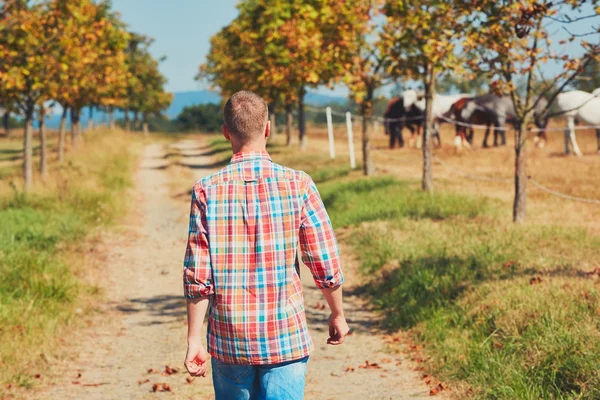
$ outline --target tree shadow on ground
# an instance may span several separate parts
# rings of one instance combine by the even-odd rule
[[[221,168],[229,164],[230,160],[229,156],[227,158],[222,160],[213,162],[198,164],[189,164],[181,162],[178,163],[179,166],[188,168],[193,169],[210,169]]]
[[[474,256],[467,256],[463,257],[442,255],[433,255],[405,261],[391,271],[386,271],[379,274],[379,279],[374,279],[355,289],[348,292],[349,295],[368,296],[384,315],[383,325],[387,330],[392,332],[401,329],[410,329],[420,322],[429,319],[438,309],[453,306],[461,295],[473,287],[485,281],[511,279],[523,276],[531,276],[539,272],[533,268],[505,267],[498,267],[496,263],[491,260]]]
[[[179,319],[186,316],[186,299],[182,296],[161,295],[157,296],[140,298],[133,298],[115,308],[121,312],[129,314],[140,313],[144,313],[149,314],[149,320],[143,323],[145,325],[152,325],[168,323],[173,321],[173,319]]]

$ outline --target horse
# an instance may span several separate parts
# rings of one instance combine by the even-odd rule
[[[443,119],[444,115],[449,112],[453,104],[459,100],[470,96],[463,93],[464,94],[446,95],[435,94],[432,103],[432,113],[434,117],[433,126],[432,139],[437,141],[437,146],[441,146],[441,140],[439,132],[440,131],[439,126],[441,123],[448,122]],[[425,111],[425,99],[422,99],[414,102],[415,106],[423,112],[424,115]]]
[[[557,106],[560,112],[567,117],[567,128],[565,131],[565,153],[569,155],[569,139],[571,142],[574,152],[578,157],[583,155],[577,143],[575,133],[575,126],[576,122],[582,122],[589,125],[600,126],[600,87],[591,93],[579,90],[576,90],[562,93],[557,96]],[[600,154],[600,128],[596,128],[596,133],[598,144],[597,152]]]
[[[385,124],[385,134],[390,136],[390,142],[389,147],[393,149],[397,140],[399,147],[404,147],[404,140],[402,130],[405,126],[411,133],[411,138],[415,138],[415,131],[418,136],[422,122],[421,121],[423,117],[418,109],[412,105],[405,107],[405,104],[413,102],[412,98],[413,94],[416,96],[416,91],[408,91],[409,100],[404,96],[392,98],[388,104],[384,114]]]
[[[450,120],[455,121],[455,145],[459,150],[464,143],[467,147],[471,147],[473,143],[474,131],[473,127],[467,127],[466,124],[483,125],[487,125],[486,133],[486,137],[489,133],[488,132],[492,123],[492,119],[490,114],[487,110],[477,109],[470,115],[470,119],[468,120],[463,119],[462,112],[473,97],[463,97],[454,103],[448,112],[442,115],[446,121]],[[498,131],[494,131],[494,142],[497,143]]]
[[[483,143],[484,148],[488,147],[487,143],[490,125],[494,125],[494,130],[495,134],[494,141],[494,146],[498,145],[496,133],[498,131],[501,138],[501,145],[506,145],[506,131],[505,126],[507,122],[516,127],[519,123],[511,96],[498,96],[494,94],[485,94],[487,95],[477,96],[467,102],[461,112],[461,120],[472,122],[473,117],[476,112],[489,119],[489,123],[483,123],[488,126]],[[538,136],[545,137],[545,131],[548,121],[547,114],[545,110],[548,104],[547,99],[541,98],[537,103],[534,112],[534,124],[541,130]]]

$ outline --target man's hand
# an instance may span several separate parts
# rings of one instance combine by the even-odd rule
[[[339,316],[334,316],[332,313],[329,318],[329,336],[327,343],[331,345],[339,345],[343,343],[346,335],[348,334],[350,330],[348,325],[343,315]]]
[[[188,346],[186,358],[184,364],[189,374],[194,377],[205,377],[206,375],[208,355],[204,347],[201,343],[188,342]]]

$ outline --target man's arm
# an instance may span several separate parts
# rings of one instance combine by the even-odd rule
[[[200,376],[204,377],[206,373],[207,352],[202,344],[202,333],[203,323],[209,303],[209,298],[199,298],[187,299],[188,336],[188,348],[185,361],[185,366],[191,376]]]
[[[206,201],[202,188],[196,185],[193,190],[191,204],[188,243],[184,263],[184,292],[187,299],[188,329],[188,349],[184,365],[191,376],[205,376],[206,370],[207,353],[202,344],[202,329],[203,323],[209,303],[209,296],[215,293],[212,279],[212,271],[210,261],[210,253],[206,223],[205,209]]]
[[[343,310],[342,286],[329,289],[321,289],[322,292],[328,304],[331,311],[331,314],[329,318],[329,338],[326,343],[333,345],[338,345],[343,343],[345,337],[349,332],[350,330],[345,318]]]
[[[349,331],[343,311],[343,300],[341,286],[344,280],[341,269],[339,252],[333,228],[315,184],[311,179],[305,196],[300,229],[300,247],[303,261],[310,270],[316,284],[321,290],[331,310],[329,325],[330,337],[327,342],[333,345],[341,344]]]

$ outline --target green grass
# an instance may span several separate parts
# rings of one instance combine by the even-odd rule
[[[74,262],[73,254],[85,244],[87,235],[97,227],[111,223],[126,210],[125,190],[131,185],[131,177],[135,164],[137,146],[114,134],[86,137],[86,146],[64,167],[52,166],[54,171],[48,183],[27,195],[17,191],[12,192],[5,190],[0,200],[0,298],[0,380],[14,385],[31,386],[33,372],[42,372],[44,363],[39,356],[54,351],[56,335],[73,323],[74,309],[81,306],[79,300],[94,288],[84,285],[76,278],[76,274],[86,267],[84,262]]]
[[[413,183],[387,178],[373,178],[368,180],[328,181],[318,186],[335,228],[355,226],[349,240],[361,262],[361,268],[367,279],[358,292],[370,297],[384,314],[384,328],[409,330],[415,340],[423,345],[431,372],[456,384],[458,398],[470,396],[488,399],[600,399],[600,295],[594,282],[600,280],[585,274],[599,263],[600,239],[581,230],[547,226],[518,226],[500,222],[498,204],[487,199],[446,193],[425,194]],[[531,277],[541,277],[541,283],[530,284]]]

